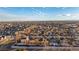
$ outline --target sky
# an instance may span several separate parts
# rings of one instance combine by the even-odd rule
[[[56,20],[58,21],[61,20],[59,21],[64,20],[79,20],[79,7],[0,7],[0,21],[56,21]]]

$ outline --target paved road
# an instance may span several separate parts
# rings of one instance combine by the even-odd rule
[[[44,50],[49,51],[79,51],[79,47],[25,47],[21,46],[23,47],[19,46],[12,46],[12,48],[13,48],[17,49],[15,48],[22,49],[26,49],[31,50],[31,49],[36,50],[40,50],[43,51],[41,50],[46,51]]]

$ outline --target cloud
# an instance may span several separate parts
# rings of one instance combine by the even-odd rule
[[[56,16],[65,17],[69,17],[73,15],[71,14],[59,14]]]
[[[69,13],[65,14],[59,14],[55,17],[58,17],[55,19],[59,19],[62,20],[60,19],[65,20],[79,20],[79,13],[74,13],[70,14],[72,13]]]
[[[73,13],[75,14],[71,14],[67,13],[69,14],[61,14],[61,16],[72,17],[79,17],[79,14]]]
[[[68,7],[62,7],[63,10],[67,8]]]
[[[36,21],[47,20],[45,21],[49,20],[47,21],[52,20],[68,20],[75,19],[79,19],[79,14],[77,13],[70,14],[72,13],[62,14],[54,15],[52,16],[47,14],[42,11],[36,10],[38,9],[33,9],[33,14],[32,12],[33,15],[28,16],[30,15],[20,15],[14,14],[4,13],[0,13],[0,21],[33,21],[38,20]]]
[[[72,16],[72,14],[65,14],[65,16],[69,16],[68,17]]]
[[[41,20],[45,20],[47,18],[42,16],[46,16],[40,11],[40,12],[36,14],[37,13],[33,13],[33,15],[28,16],[30,15],[26,16],[28,15],[19,15],[6,13],[0,13],[0,21],[35,21],[39,20],[37,21]]]
[[[36,16],[37,19],[37,17],[41,20],[45,20],[43,19],[49,18],[50,15],[49,15],[43,11],[35,8],[32,8],[34,17]],[[44,10],[46,7],[43,7]]]
[[[23,15],[18,15],[6,13],[0,13],[0,21],[13,21],[22,20],[25,19],[23,20],[27,19],[27,16]]]

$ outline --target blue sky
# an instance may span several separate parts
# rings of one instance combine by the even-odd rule
[[[27,21],[42,21],[42,20],[44,21],[53,20],[51,21],[56,20],[79,20],[79,8],[77,7],[0,7],[0,21],[24,21],[22,20]]]

